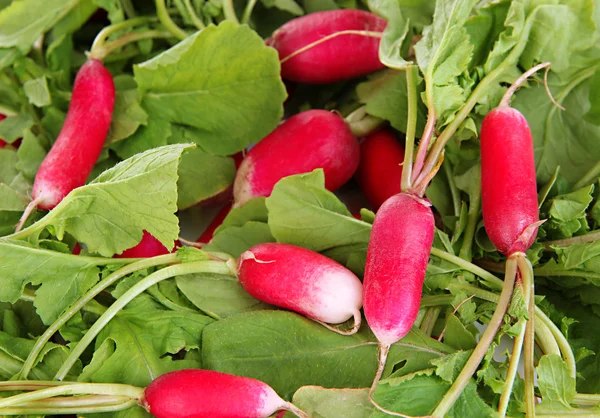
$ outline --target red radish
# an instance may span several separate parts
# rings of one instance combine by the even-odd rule
[[[147,258],[170,253],[170,251],[157,239],[145,230],[144,229],[141,241],[135,246],[124,251],[120,254],[116,254],[113,258]],[[173,250],[176,250],[180,246],[177,242]]]
[[[7,146],[5,145],[9,145],[4,140],[0,138],[0,148],[3,148]],[[6,117],[4,114],[0,114],[0,121],[1,121],[7,118]]]
[[[40,209],[51,210],[72,190],[84,184],[99,156],[110,127],[115,97],[115,89],[112,76],[99,60],[89,59],[80,69],[75,80],[71,101],[65,122],[57,139],[37,172],[32,193],[33,200]]]
[[[75,244],[72,250],[72,254],[75,255],[80,255],[82,249],[79,243],[75,243]]]
[[[386,20],[366,11],[349,9],[313,13],[292,20],[277,29],[267,41],[267,45],[274,47],[278,52],[282,63],[281,72],[283,78],[302,83],[323,84],[354,78],[385,68],[379,59],[378,53],[381,35],[387,24]]]
[[[253,197],[270,195],[276,183],[282,178],[290,175],[309,172],[322,167],[325,174],[325,187],[330,190],[335,190],[348,181],[355,171],[359,163],[359,145],[346,122],[337,114],[323,110],[309,110],[293,116],[284,122],[249,151],[238,170],[234,184],[234,207],[240,206]]]
[[[238,262],[238,277],[241,284],[250,295],[260,301],[297,312],[322,323],[342,323],[353,317],[356,324],[350,332],[343,332],[331,327],[335,331],[345,334],[355,333],[359,329],[361,321],[360,309],[362,304],[362,283],[352,272],[336,262],[318,253],[303,248],[281,243],[263,243],[252,247],[241,255]]]
[[[308,416],[296,407],[280,398],[274,390],[265,383],[255,379],[206,370],[194,369],[186,369],[165,374],[157,378],[145,389],[142,405],[149,413],[158,418],[266,418],[281,410],[289,410],[301,417]]]
[[[365,137],[360,146],[360,164],[354,176],[363,192],[372,206],[375,211],[390,197],[400,192],[400,187],[402,172],[402,164],[404,160],[404,148],[399,142],[391,131],[385,129],[373,133]]]
[[[229,213],[231,209],[231,205],[227,205],[221,209],[205,230],[202,235],[198,238],[196,242],[201,243],[207,243],[211,240],[216,229],[222,224],[224,219],[226,218]]]
[[[537,66],[528,71],[509,89],[498,107],[489,112],[483,120],[480,139],[482,186],[482,210],[485,229],[494,246],[503,254],[508,255],[518,252],[524,252],[533,244],[540,224],[539,220],[538,201],[533,141],[529,126],[525,118],[520,112],[509,105],[511,96],[524,80],[540,68],[550,64],[546,63]]]

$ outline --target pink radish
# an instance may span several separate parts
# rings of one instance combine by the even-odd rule
[[[335,190],[351,178],[359,163],[359,144],[346,123],[339,115],[323,110],[309,110],[293,116],[284,122],[249,151],[238,170],[234,184],[234,207],[240,206],[253,197],[270,195],[276,183],[284,177],[295,174],[309,172],[317,168],[323,168],[325,175],[325,185],[328,190]]]
[[[308,416],[296,407],[280,398],[272,388],[259,380],[206,370],[194,369],[186,369],[165,374],[157,378],[145,389],[142,405],[149,413],[158,418],[266,418],[281,410],[289,410],[301,417]]]
[[[277,29],[267,41],[267,45],[274,47],[278,52],[282,64],[281,73],[283,78],[297,82],[315,84],[330,83],[358,77],[385,68],[379,59],[378,53],[381,35],[387,24],[385,20],[369,12],[351,9],[345,9],[312,13],[292,20]]]
[[[404,148],[391,131],[385,129],[373,133],[365,137],[360,146],[360,164],[354,176],[363,192],[372,206],[375,211],[390,197],[400,192],[400,185],[402,173],[402,164],[404,160]]]
[[[198,238],[196,242],[205,244],[209,242],[213,237],[215,231],[223,222],[223,221],[227,216],[231,210],[231,205],[227,205],[221,209],[205,230],[202,235]]]
[[[90,59],[80,68],[75,79],[72,97],[66,119],[56,141],[42,163],[36,175],[32,193],[33,200],[27,208],[19,225],[18,230],[36,206],[45,210],[51,210],[72,190],[83,185],[91,172],[100,154],[110,127],[115,98],[115,89],[112,76],[98,59]]]
[[[115,255],[114,258],[147,258],[170,253],[170,251],[157,239],[145,230],[144,229],[141,241],[135,246],[124,251],[120,254]],[[174,251],[180,246],[178,242],[175,243]]]
[[[362,304],[362,285],[359,279],[349,270],[332,260],[318,253],[303,248],[281,243],[264,243],[254,246],[240,256],[238,263],[238,277],[241,284],[249,294],[260,301],[297,312],[317,321],[337,332],[344,334],[352,334],[359,330],[361,319],[360,309]],[[354,327],[349,332],[330,327],[325,323],[340,324],[354,317]]]

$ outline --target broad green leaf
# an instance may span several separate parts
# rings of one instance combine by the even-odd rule
[[[175,360],[168,354],[175,354],[183,350],[199,349],[200,337],[203,328],[214,320],[200,314],[135,308],[122,311],[103,329],[96,339],[96,353],[90,365],[85,368],[79,380],[106,383],[124,383],[144,387],[159,376],[170,371],[199,366],[199,364],[185,360]]]
[[[256,244],[275,241],[268,224],[261,222],[250,221],[241,226],[230,226],[220,230],[216,233],[211,241],[203,248],[209,251],[222,252],[230,254],[234,257],[239,257],[245,251]]]
[[[18,163],[16,164],[16,168],[27,178],[33,180],[38,169],[46,155],[46,151],[40,142],[39,138],[34,135],[29,129],[24,134],[22,142],[17,152],[19,159]]]
[[[179,234],[178,220],[174,213],[176,212],[177,191],[176,186],[178,165],[181,154],[191,145],[183,144],[155,148],[124,161],[103,173],[90,183],[71,192],[47,215],[39,222],[31,227],[34,231],[22,230],[21,236],[40,231],[44,228],[51,226],[60,240],[67,233],[71,234],[77,241],[86,245],[89,251],[109,257],[134,246],[142,240],[142,231],[146,230],[170,250]]]
[[[25,53],[29,51],[34,42],[45,32],[55,24],[71,10],[78,2],[78,0],[51,0],[45,1],[42,8],[37,0],[18,0],[13,2],[10,6],[0,11],[0,47],[16,47]]]
[[[591,80],[590,85],[589,102],[590,100],[590,108],[584,117],[586,121],[595,125],[600,125],[600,96],[594,93],[600,90],[600,67],[598,67],[594,75]]]
[[[230,22],[223,22],[218,27],[210,26],[150,60],[134,67],[135,78],[143,98],[143,105],[150,113],[170,122],[198,128],[199,144],[205,151],[218,155],[230,155],[261,139],[276,127],[282,115],[282,103],[286,94],[279,76],[279,64],[276,51],[266,46],[261,38],[247,26],[238,26]]]
[[[67,35],[70,35],[80,29],[89,19],[97,9],[97,5],[94,4],[94,0],[77,0],[75,5],[57,24],[52,27],[52,36],[55,38],[60,38]]]
[[[269,211],[269,226],[273,235],[277,241],[301,246],[316,251],[321,251],[338,246],[368,242],[371,228],[370,224],[353,218],[344,204],[331,192],[325,189],[323,171],[319,169],[310,173],[291,176],[284,178],[276,184],[270,197],[266,198],[266,204]]]
[[[406,39],[410,29],[410,21],[403,14],[397,0],[369,0],[368,3],[370,9],[385,17],[388,21],[381,40],[379,50],[379,57],[382,63],[388,67],[400,70],[405,69],[408,63],[403,56],[407,52],[406,43]]]
[[[289,400],[298,388],[308,385],[317,385],[333,388],[364,388],[371,384],[377,365],[377,343],[366,327],[353,336],[343,336],[332,332],[317,323],[293,313],[282,311],[257,311],[233,316],[209,325],[203,331],[202,348],[203,366],[209,369],[252,377],[263,381],[273,387],[279,395]],[[443,355],[444,345],[417,332],[412,332],[392,347],[388,364],[390,368],[408,358],[407,367],[411,368],[415,362],[421,366],[432,358]]]
[[[434,16],[433,23],[423,31],[423,37],[414,47],[418,64],[424,75],[426,88],[427,106],[434,107],[439,120],[444,124],[451,116],[465,101],[463,89],[457,82],[457,77],[466,70],[472,57],[473,47],[469,40],[469,36],[464,26],[477,0],[450,0],[446,1],[437,1]]]
[[[542,403],[535,406],[536,410],[558,412],[563,412],[572,409],[570,404],[573,400],[576,393],[575,380],[570,374],[569,370],[565,362],[559,355],[552,354],[542,356],[536,369],[538,377],[538,386],[542,396]]]
[[[586,210],[593,200],[592,193],[593,195],[594,185],[590,185],[567,194],[556,196],[549,200],[543,208],[547,210],[549,220],[543,228],[551,239],[571,237],[574,233],[587,231]]]
[[[368,114],[382,118],[389,121],[394,128],[402,132],[406,132],[408,106],[406,76],[404,71],[387,70],[376,74],[370,77],[370,79],[358,85],[356,91],[361,103],[366,104],[366,110]],[[423,103],[419,101],[416,133],[420,135],[423,130],[426,118],[426,109]]]
[[[242,287],[236,277],[212,274],[192,275],[178,276],[176,279],[177,286],[181,291],[196,307],[209,314],[224,318],[239,313],[261,309],[265,309],[266,305],[258,301],[249,295]]]
[[[0,239],[0,283],[0,300],[13,303],[20,297],[26,284],[41,285],[36,292],[35,306],[44,323],[49,324],[55,320],[59,314],[81,296],[99,280],[99,270],[98,265],[107,264],[106,260],[87,257],[82,257],[51,251],[33,248],[18,241]]]
[[[129,137],[142,125],[148,125],[148,115],[141,106],[138,100],[138,92],[134,89],[132,90],[117,90],[115,98],[115,102],[110,131],[106,140],[106,144],[111,144]]]
[[[97,6],[102,8],[108,12],[108,17],[111,23],[117,23],[125,20],[125,16],[122,5],[120,0],[92,0]]]
[[[432,365],[436,366],[435,374],[440,377],[446,382],[451,383],[456,379],[467,362],[472,352],[471,349],[467,351],[458,351],[449,355],[431,360]]]
[[[51,98],[47,78],[44,76],[38,78],[27,81],[23,84],[23,88],[24,92],[32,104],[37,107],[42,107],[50,105],[52,101]]]
[[[232,209],[223,221],[221,225],[215,230],[215,234],[217,234],[224,229],[231,226],[238,226],[240,227],[247,223],[252,221],[266,223],[268,222],[268,211],[266,207],[266,197],[257,197],[250,200],[240,207]]]
[[[447,319],[446,326],[446,330],[444,338],[444,342],[450,346],[459,350],[467,350],[475,348],[477,341],[474,335],[469,331],[467,329],[455,315],[450,315]]]
[[[150,116],[146,126],[140,125],[133,134],[121,141],[111,144],[110,148],[114,150],[118,156],[124,159],[132,157],[134,155],[156,147],[164,146],[168,144],[168,139],[172,133],[172,127],[169,122]]]
[[[478,7],[475,12],[467,21],[465,25],[470,41],[474,48],[472,59],[468,66],[472,69],[478,66],[485,64],[489,53],[493,50],[494,44],[500,35],[505,29],[505,21],[511,4],[511,0],[503,0],[499,1],[489,2],[483,7]]]
[[[26,114],[20,114],[15,116],[10,116],[0,122],[0,136],[5,142],[12,143],[17,139],[23,137],[28,130],[33,126],[33,120],[30,115]]]
[[[368,418],[375,408],[371,403],[368,397],[368,389],[328,389],[318,386],[307,386],[299,388],[293,396],[292,403],[308,414],[312,418],[338,418],[343,416],[345,418]],[[283,416],[286,418],[291,418],[296,417],[290,411]]]
[[[27,197],[22,195],[4,183],[0,183],[0,211],[13,211],[22,212],[27,205],[28,201]]]

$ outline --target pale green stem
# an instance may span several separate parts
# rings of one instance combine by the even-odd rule
[[[459,217],[461,210],[461,203],[460,192],[457,187],[454,178],[450,164],[447,160],[442,163],[442,167],[444,168],[444,172],[447,178],[451,196],[452,197],[454,216]]]
[[[524,257],[518,257],[518,264],[519,270],[523,279],[523,283],[529,287],[529,293],[528,314],[529,318],[526,325],[525,337],[523,349],[524,351],[524,371],[525,393],[526,417],[531,418],[535,417],[535,404],[536,404],[534,383],[535,371],[534,357],[535,319],[534,307],[535,303],[533,268],[530,262]]]
[[[573,400],[573,403],[578,405],[591,406],[599,405],[600,403],[600,394],[586,394],[576,393]]]
[[[121,30],[152,22],[157,19],[153,18],[147,17],[139,17],[137,18],[129,19],[122,22],[110,25],[104,28],[98,33],[93,42],[90,50],[93,51],[104,46],[109,36]]]
[[[424,296],[421,300],[420,308],[430,307],[434,306],[449,305],[454,301],[455,297],[452,295],[443,294],[445,295],[436,295]]]
[[[117,299],[86,333],[82,339],[73,348],[71,352],[55,376],[56,380],[63,380],[69,371],[84,351],[111,319],[115,317],[117,313],[136,297],[154,285],[166,279],[180,275],[199,273],[204,272],[226,274],[233,274],[230,268],[225,262],[217,261],[200,261],[166,267],[148,276],[140,281]]]
[[[431,248],[431,255],[446,260],[465,270],[470,272],[484,280],[489,286],[499,290],[503,288],[503,281],[486,270],[470,262],[442,250],[435,248]]]
[[[160,21],[166,28],[170,32],[178,39],[181,40],[185,39],[187,37],[187,33],[182,29],[172,20],[166,7],[165,0],[155,0],[156,3],[157,15]]]
[[[440,307],[435,306],[428,309],[423,322],[420,327],[421,331],[428,336],[431,337],[433,330],[441,311]]]
[[[241,22],[246,25],[249,21],[254,8],[257,2],[257,0],[248,0],[248,2],[243,13],[242,19]]]
[[[134,400],[129,400],[118,404],[101,406],[79,406],[71,408],[67,407],[46,408],[30,407],[32,408],[18,406],[11,408],[0,408],[0,416],[41,415],[65,415],[80,416],[89,414],[118,412],[126,410],[138,405],[138,401]]]
[[[476,347],[473,351],[466,364],[450,388],[432,413],[432,417],[437,418],[444,418],[447,413],[461,394],[484,357],[495,337],[502,322],[510,301],[514,286],[517,269],[517,261],[515,257],[509,257],[506,266],[506,271],[503,288],[495,310],[486,329],[483,333]]]
[[[562,356],[560,348],[552,332],[548,326],[542,321],[540,316],[536,310],[536,317],[537,321],[535,327],[536,335],[536,339],[539,346],[541,350],[544,354],[554,354],[560,356]]]
[[[21,371],[17,378],[20,379],[26,379],[30,371],[33,367],[39,355],[52,336],[74,316],[78,312],[104,290],[122,278],[134,272],[164,264],[177,263],[178,259],[176,254],[168,254],[160,256],[144,259],[125,266],[114,272],[98,283],[84,295],[47,328],[43,335],[39,337],[24,363]]]
[[[350,123],[349,127],[353,134],[357,137],[362,137],[370,134],[379,129],[385,122],[383,119],[367,114],[361,120]]]
[[[600,160],[574,185],[572,189],[575,190],[579,189],[585,186],[593,183],[597,181],[600,176]]]
[[[201,30],[205,28],[205,25],[203,21],[199,18],[194,9],[192,3],[191,5],[191,0],[184,0],[184,3],[187,10],[194,25],[197,29]]]
[[[600,239],[600,231],[595,231],[590,233],[569,238],[551,241],[542,242],[542,243],[546,249],[550,249],[552,245],[553,246],[562,247],[566,247],[578,243],[589,243],[594,242]]]
[[[223,12],[226,20],[229,20],[239,24],[239,21],[236,15],[233,3],[233,0],[223,0]]]
[[[576,363],[575,356],[569,343],[566,338],[560,330],[554,323],[553,321],[545,315],[538,315],[538,320],[543,322],[550,330],[558,345],[563,358],[567,365],[569,369],[571,377],[575,379],[577,375],[576,368]],[[543,313],[540,309],[535,313]]]
[[[471,199],[469,203],[468,219],[466,227],[463,233],[463,241],[459,253],[459,257],[471,261],[472,259],[472,244],[479,218],[481,202],[481,189],[479,186],[478,192],[475,196],[471,196]]]
[[[152,30],[150,31],[129,33],[115,40],[105,44],[101,47],[92,50],[89,55],[90,58],[94,58],[102,61],[112,52],[132,43],[147,39],[168,38],[174,37],[171,32],[165,31]]]
[[[411,189],[412,185],[412,174],[417,121],[418,111],[418,92],[417,88],[418,80],[418,67],[414,65],[409,65],[406,70],[407,90],[408,107],[407,124],[405,146],[405,151],[401,182],[401,191],[407,191]]]

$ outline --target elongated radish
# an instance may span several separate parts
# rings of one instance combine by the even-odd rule
[[[372,206],[375,211],[390,197],[400,192],[400,186],[402,174],[402,164],[404,160],[404,148],[391,131],[384,129],[366,136],[360,144],[360,164],[354,176],[363,192]]]
[[[72,190],[84,184],[99,156],[110,127],[115,97],[115,90],[112,76],[99,60],[90,59],[79,70],[75,80],[70,106],[63,126],[56,141],[37,172],[33,188],[32,196],[38,208],[49,210],[53,208]]]
[[[240,206],[253,197],[270,195],[275,184],[284,177],[295,174],[309,172],[317,168],[323,168],[325,175],[325,187],[330,190],[335,190],[349,180],[359,165],[359,144],[345,121],[337,114],[323,110],[309,110],[293,116],[284,122],[249,151],[239,168],[234,183],[234,207]]]
[[[238,277],[241,284],[248,293],[260,301],[295,311],[324,324],[329,323],[337,324],[342,323],[353,317],[355,322],[353,329],[349,332],[336,331],[345,334],[355,333],[359,329],[361,321],[360,309],[362,304],[362,285],[359,279],[350,271],[336,262],[320,254],[303,248],[281,243],[265,243],[254,246],[240,256],[238,264]]]
[[[157,239],[145,230],[144,229],[141,241],[135,246],[124,251],[120,254],[115,255],[114,258],[147,258],[170,253],[170,251]],[[177,242],[173,250],[176,250],[178,246]]]
[[[277,29],[267,41],[267,45],[274,47],[278,52],[282,63],[281,72],[283,78],[298,82],[318,84],[335,82],[361,76],[385,67],[379,59],[378,52],[381,35],[387,24],[385,20],[369,12],[351,9],[312,13],[292,20]]]
[[[231,205],[226,205],[221,209],[213,219],[204,231],[202,235],[198,238],[196,242],[205,244],[209,242],[212,238],[215,231],[223,222],[223,221],[227,216],[231,210]]]
[[[145,389],[143,404],[147,411],[158,418],[192,418],[196,417],[227,418],[254,418],[269,417],[279,410],[289,410],[302,417],[307,416],[293,405],[281,399],[271,387],[259,380],[206,370],[194,369],[187,369],[168,373],[157,378]]]

